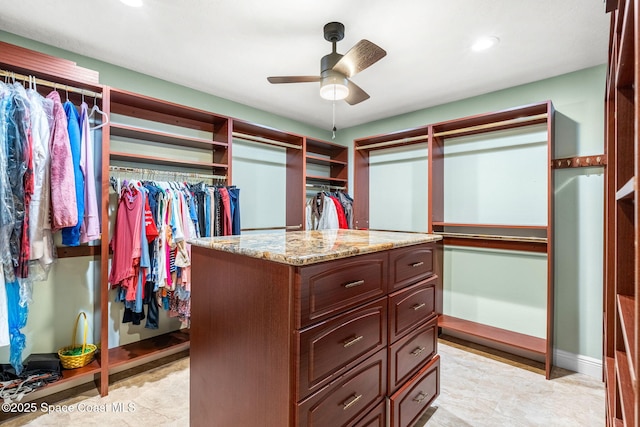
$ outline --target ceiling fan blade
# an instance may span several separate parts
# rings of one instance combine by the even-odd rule
[[[289,83],[293,83],[316,82],[320,82],[320,76],[277,76],[275,77],[268,77],[267,79],[270,83],[274,84]]]
[[[353,82],[349,80],[348,89],[349,87],[349,94],[344,100],[351,105],[357,104],[370,98],[370,96],[362,89]]]
[[[350,49],[335,65],[332,69],[350,77],[369,67],[381,59],[386,55],[386,51],[370,41],[363,39]]]

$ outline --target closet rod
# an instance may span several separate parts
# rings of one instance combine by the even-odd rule
[[[456,129],[451,130],[447,131],[436,132],[432,135],[435,137],[452,135],[474,131],[490,129],[507,125],[516,124],[526,123],[531,121],[535,121],[548,118],[547,112],[542,114],[505,120],[496,122]]]
[[[103,94],[89,90],[74,87],[45,80],[36,77],[32,77],[37,85],[45,86],[55,89],[65,90],[67,92],[71,92],[80,94],[86,96],[101,99]],[[30,76],[29,76],[0,69],[0,77],[7,77],[13,79],[21,80],[25,82],[29,82]]]
[[[274,230],[297,230],[302,229],[302,224],[298,224],[300,225],[285,226],[277,227],[268,227],[248,228],[244,228],[240,230],[242,231],[253,231]]]
[[[110,171],[119,172],[127,172],[141,174],[154,174],[179,176],[183,176],[191,178],[204,179],[222,180],[226,180],[227,177],[222,175],[211,175],[195,173],[188,172],[172,171],[166,171],[146,169],[138,168],[115,166],[109,166]]]
[[[257,136],[246,134],[234,131],[232,134],[233,137],[239,139],[251,142],[256,142],[269,144],[283,147],[288,148],[298,149],[302,149],[302,146],[300,146],[283,142],[269,139]]]
[[[326,185],[322,185],[306,184],[307,189],[321,189],[321,190],[325,189],[344,190],[347,188],[343,186]]]
[[[359,146],[354,149],[358,150],[363,150],[383,147],[391,145],[406,144],[421,141],[428,142],[428,135],[421,135],[412,137],[404,138],[372,144],[363,146]]]

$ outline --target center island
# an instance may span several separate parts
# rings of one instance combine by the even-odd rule
[[[441,311],[441,236],[431,234],[359,230],[323,230],[192,239],[192,295],[190,343],[190,421],[193,426],[237,426],[242,425],[281,426],[412,426],[439,394],[439,357],[437,353],[437,313]]]

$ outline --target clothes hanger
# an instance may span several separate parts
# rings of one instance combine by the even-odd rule
[[[89,120],[91,120],[95,113],[99,113],[102,117],[101,122],[102,123],[98,125],[93,127],[90,127],[90,130],[95,130],[99,129],[103,127],[109,123],[109,116],[98,107],[97,102],[97,98],[98,97],[94,96],[94,102],[91,110],[89,114]]]

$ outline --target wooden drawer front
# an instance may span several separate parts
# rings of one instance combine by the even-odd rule
[[[430,363],[415,376],[412,380],[391,396],[390,411],[391,427],[406,427],[413,426],[420,417],[435,399],[439,395],[440,387],[439,376],[440,358],[437,354]]]
[[[370,412],[362,419],[356,423],[353,427],[386,427],[386,401],[383,401],[375,408]]]
[[[389,300],[389,343],[394,341],[431,317],[435,314],[435,287],[439,276],[435,276],[413,286],[391,294]]]
[[[304,267],[299,270],[300,280],[297,292],[300,310],[297,317],[297,328],[306,327],[313,323],[335,315],[342,311],[386,294],[387,252],[381,252]]]
[[[389,260],[390,266],[389,293],[434,274],[433,263],[434,244],[425,244],[423,245],[412,246],[391,251]]]
[[[386,392],[386,349],[383,349],[322,390],[297,405],[296,424],[298,426],[328,427],[351,426],[384,400]]]
[[[311,394],[366,358],[387,345],[387,298],[381,298],[365,306],[355,309],[337,317],[296,333],[299,337],[299,348],[298,401]]]
[[[389,395],[394,392],[407,381],[437,353],[437,318],[433,317],[431,321],[426,324],[389,347]]]

